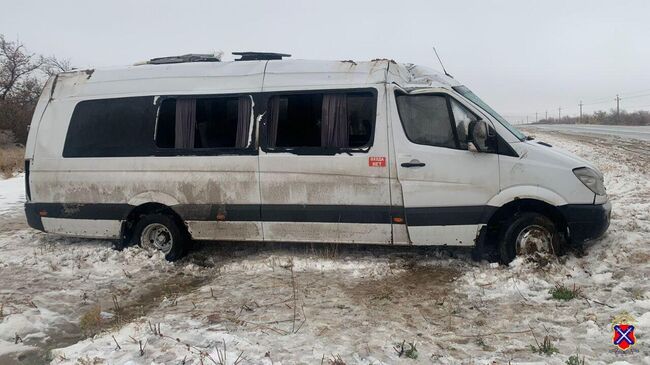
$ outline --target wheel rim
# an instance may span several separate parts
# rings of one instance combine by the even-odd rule
[[[169,229],[165,225],[157,223],[152,223],[145,227],[141,235],[141,245],[145,248],[158,250],[166,254],[171,251],[173,244],[173,238]]]
[[[532,254],[536,252],[550,252],[552,249],[553,234],[546,228],[539,225],[532,225],[524,228],[517,236],[516,243],[517,254]]]

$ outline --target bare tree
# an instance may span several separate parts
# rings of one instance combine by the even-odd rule
[[[72,69],[69,59],[58,59],[53,56],[46,57],[29,52],[20,41],[7,41],[4,36],[0,34],[0,130],[9,130],[18,142],[23,144],[26,140],[30,121],[37,101],[47,77],[51,76],[63,71],[68,71]]]
[[[61,72],[69,71],[73,69],[70,59],[59,59],[54,56],[43,57],[43,64],[41,70],[47,75],[51,77]]]
[[[0,100],[4,101],[19,85],[22,79],[26,77],[43,66],[44,62],[44,58],[28,52],[25,48],[23,44],[18,41],[14,42],[7,41],[2,34],[0,36]]]

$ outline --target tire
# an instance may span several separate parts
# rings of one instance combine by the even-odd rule
[[[189,241],[189,235],[182,229],[177,221],[172,217],[162,214],[154,214],[150,215],[146,215],[140,218],[135,227],[133,236],[133,242],[148,250],[157,251],[162,251],[165,255],[166,260],[173,261],[180,259],[186,254]]]
[[[561,250],[563,245],[563,235],[557,230],[556,226],[551,219],[541,214],[533,212],[526,212],[517,214],[507,221],[500,233],[498,246],[499,248],[499,261],[503,264],[508,264],[514,260],[517,255],[529,255],[536,252],[545,251],[557,255],[561,254]]]

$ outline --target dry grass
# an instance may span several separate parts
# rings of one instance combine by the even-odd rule
[[[0,147],[0,177],[4,177],[6,178],[11,177],[14,173],[22,171],[24,163],[24,156],[25,152],[24,147],[21,147],[13,145],[5,145]]]
[[[79,325],[82,331],[85,336],[91,337],[95,335],[100,332],[101,328],[101,310],[100,306],[92,306],[88,311],[84,313],[80,319]]]

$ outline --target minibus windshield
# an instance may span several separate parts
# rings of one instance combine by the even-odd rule
[[[510,124],[505,118],[500,115],[487,104],[483,101],[468,88],[465,86],[457,86],[452,88],[453,89],[488,113],[519,139],[522,141],[526,139],[525,135]]]

